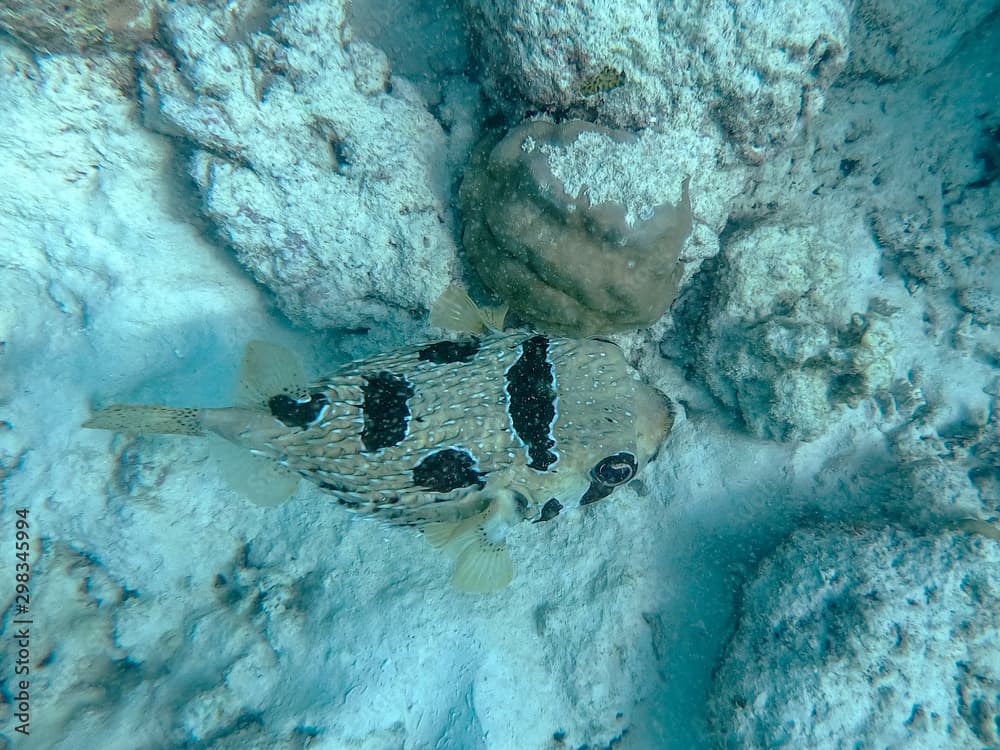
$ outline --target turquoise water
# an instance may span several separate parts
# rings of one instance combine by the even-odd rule
[[[1000,346],[996,4],[771,3],[411,2],[129,3],[4,3],[0,9],[0,545],[0,748],[999,748]],[[143,412],[130,433],[80,427],[114,402],[247,411]],[[485,317],[469,316],[432,317],[450,284],[469,292]],[[244,359],[248,342],[274,342],[281,354]]]

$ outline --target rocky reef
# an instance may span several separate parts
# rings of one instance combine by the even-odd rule
[[[410,82],[392,76],[388,59],[381,50],[352,37],[344,6],[316,0],[292,5],[276,20],[196,3],[175,3],[164,20],[172,45],[143,47],[138,60],[143,120],[149,128],[194,144],[188,166],[205,212],[241,264],[273,293],[281,310],[294,322],[313,327],[412,329],[446,284],[455,254],[445,199],[449,178],[443,170],[447,143],[440,125],[426,110],[419,94]]]
[[[0,30],[41,54],[94,52],[104,50],[134,51],[139,44],[152,38],[155,29],[158,10],[165,4],[164,0],[6,0],[0,7]]]
[[[824,92],[846,63],[850,5],[842,0],[820,0],[809,3],[808,10],[774,0],[746,5],[716,0],[699,0],[679,6],[649,0],[610,7],[600,0],[584,0],[555,8],[545,0],[465,0],[471,27],[484,53],[482,79],[487,92],[516,119],[529,107],[583,117],[617,127],[660,129],[705,114],[708,127],[724,128],[748,158],[758,159],[787,141],[801,121],[822,106]],[[618,87],[593,86],[593,80],[607,70],[617,72]]]
[[[836,237],[851,231],[858,251],[852,259],[843,254],[842,240],[832,241],[818,226],[788,222],[762,223],[733,233],[723,241],[723,254],[705,263],[675,314],[676,335],[662,341],[662,353],[688,363],[692,371],[728,407],[736,412],[753,435],[781,440],[811,440],[822,434],[845,406],[857,404],[890,385],[895,373],[893,333],[888,317],[888,303],[869,300],[855,285],[859,277],[877,278],[877,251],[856,227],[838,226]]]
[[[1000,743],[1000,659],[1000,588],[993,572],[1000,563],[1000,541],[953,532],[927,536],[897,531],[831,529],[798,533],[765,562],[744,593],[744,615],[716,676],[710,711],[718,745],[743,748],[794,747],[841,747],[844,737],[867,747],[997,747]]]
[[[1000,522],[1000,117],[999,20],[993,0],[931,0],[784,3],[438,0],[358,0],[33,3],[11,0],[0,7],[0,281],[0,528],[29,517],[32,616],[32,739],[11,730],[14,702],[0,700],[0,745],[49,748],[195,746],[213,750],[259,747],[665,748],[804,746],[837,750],[847,730],[871,746],[998,747],[997,527]],[[556,275],[529,277],[535,296],[508,289],[525,319],[573,319],[577,335],[629,318],[637,328],[611,334],[643,381],[670,395],[678,410],[670,438],[638,478],[610,499],[510,533],[522,573],[497,597],[471,598],[441,587],[446,564],[413,532],[354,522],[307,486],[279,508],[257,508],[224,482],[205,447],[168,438],[99,435],[79,428],[97,402],[113,399],[211,406],[226,404],[246,340],[281,341],[319,373],[357,356],[423,340],[426,308],[448,282],[490,276],[494,262],[512,264],[497,286],[545,265],[545,233],[561,248]],[[4,558],[0,662],[20,659],[10,557]],[[630,258],[669,293],[615,308]],[[461,206],[462,175],[483,132],[498,133],[476,157]],[[462,210],[487,244],[462,249]],[[16,696],[11,670],[0,670],[0,694]],[[499,148],[505,132],[539,131]],[[571,289],[572,305],[544,289]]]

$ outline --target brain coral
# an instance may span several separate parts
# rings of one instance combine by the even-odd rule
[[[649,325],[659,318],[673,301],[684,269],[678,255],[693,226],[687,179],[683,179],[680,198],[674,204],[656,192],[659,185],[642,180],[639,173],[650,171],[638,138],[634,135],[576,120],[558,124],[538,120],[521,124],[499,141],[481,145],[472,159],[460,192],[466,219],[463,239],[467,257],[486,285],[508,302],[512,310],[544,330],[570,335],[583,336]]]

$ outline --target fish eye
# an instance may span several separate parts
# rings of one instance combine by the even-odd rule
[[[593,480],[598,483],[607,487],[612,487],[620,485],[628,481],[635,476],[637,469],[636,457],[631,453],[623,451],[613,455],[605,457],[592,468],[590,473]]]

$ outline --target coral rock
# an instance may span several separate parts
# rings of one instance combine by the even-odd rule
[[[455,247],[448,230],[448,215],[442,197],[447,188],[445,135],[410,84],[390,76],[388,59],[380,50],[351,37],[341,3],[301,2],[288,7],[267,29],[246,34],[247,18],[230,19],[221,11],[206,12],[200,4],[176,3],[165,20],[170,50],[145,46],[138,56],[144,123],[158,132],[180,137],[195,147],[188,166],[199,192],[203,209],[242,264],[275,295],[279,307],[293,322],[314,327],[387,329],[415,323],[448,282]]]
[[[997,615],[1000,593],[993,571],[1000,562],[1000,543],[986,535],[958,532],[939,536],[913,536],[902,531],[799,532],[767,561],[745,591],[741,622],[718,669],[709,709],[718,747],[761,748],[785,747],[840,748],[849,736],[854,747],[991,748],[1000,746],[1000,620]]]
[[[758,437],[786,441],[813,440],[824,432],[846,405],[854,406],[890,384],[894,371],[895,340],[890,324],[864,292],[857,280],[877,274],[876,255],[859,241],[856,258],[851,259],[816,226],[762,223],[726,238],[722,255],[704,266],[675,310],[680,340],[666,343],[663,352],[688,363],[695,376],[703,380],[715,396],[738,413],[750,432]],[[842,228],[842,236],[853,230]]]
[[[826,91],[848,59],[849,3],[839,0],[811,0],[806,3],[778,2],[732,3],[725,0],[700,0],[688,3],[637,2],[612,4],[603,0],[577,0],[554,7],[546,0],[465,0],[472,34],[480,41],[485,91],[511,115],[530,110],[570,113],[619,127],[657,127],[657,123],[686,118],[705,107],[751,160],[759,160],[788,141],[803,121],[820,108]],[[608,83],[595,85],[596,78]]]

